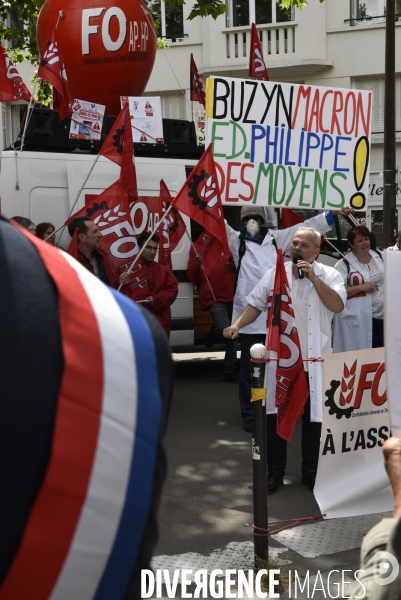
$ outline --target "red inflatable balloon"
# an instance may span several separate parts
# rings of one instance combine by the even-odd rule
[[[37,37],[39,49],[42,57],[47,42],[51,23],[58,23],[56,32],[60,54],[64,62],[72,99],[79,99],[106,105],[106,115],[117,115],[120,111],[120,96],[140,96],[144,91],[154,64],[156,49],[156,35],[151,14],[143,0],[47,0],[40,11],[37,27]],[[61,10],[63,17],[59,18]]]

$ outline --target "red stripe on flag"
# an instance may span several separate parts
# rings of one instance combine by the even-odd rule
[[[0,589],[0,600],[44,600],[49,597],[65,561],[78,522],[89,484],[96,449],[102,406],[103,372],[101,342],[95,314],[76,273],[56,249],[26,233],[30,240],[35,246],[58,290],[59,313],[64,365],[56,413],[50,460],[43,484],[30,513],[21,543],[10,569]]]
[[[285,440],[290,441],[297,420],[302,413],[309,394],[298,333],[295,322],[295,314],[293,309],[287,276],[282,255],[282,249],[279,247],[277,254],[276,269],[273,289],[268,300],[268,340],[267,345],[268,349],[276,352],[278,357],[276,376],[276,398],[275,405],[277,409],[277,434]]]

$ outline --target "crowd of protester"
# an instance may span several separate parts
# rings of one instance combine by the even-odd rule
[[[349,251],[332,268],[316,262],[320,254],[321,235],[329,230],[340,213],[347,216],[351,209],[327,212],[282,230],[269,229],[266,209],[258,206],[243,206],[240,215],[242,227],[238,232],[226,224],[227,241],[232,257],[223,256],[206,276],[203,267],[210,243],[210,236],[204,231],[192,246],[187,267],[187,278],[196,285],[201,309],[209,312],[214,326],[205,339],[208,346],[216,341],[225,343],[223,381],[239,384],[239,403],[245,431],[252,434],[251,387],[251,347],[257,343],[265,344],[267,298],[271,291],[278,247],[283,249],[303,358],[318,356],[331,350],[338,352],[383,346],[383,258],[380,249],[373,250],[371,233],[365,226],[354,226],[348,232]],[[169,338],[171,322],[171,306],[177,297],[178,283],[171,267],[155,262],[160,240],[157,235],[144,232],[137,238],[141,254],[133,285],[130,273],[118,273],[111,266],[100,244],[102,235],[96,223],[88,217],[78,217],[70,221],[68,228],[71,238],[76,234],[76,250],[73,256],[88,270],[103,282],[120,290],[155,315]],[[302,458],[302,477],[305,484],[312,490],[316,476],[322,418],[321,365],[304,361],[309,396],[303,413]],[[275,386],[269,386],[267,406],[269,472],[268,491],[272,494],[283,481],[286,459],[286,443],[276,432]],[[55,245],[54,225],[46,221],[35,226],[28,218],[14,216],[14,221],[48,243]],[[276,381],[275,362],[270,362],[268,369],[269,381]],[[237,339],[241,342],[241,355],[238,374],[237,359]]]
[[[273,288],[277,248],[281,246],[286,257],[285,267],[303,358],[318,356],[330,350],[332,341],[334,353],[383,346],[383,309],[384,264],[381,250],[377,249],[374,236],[365,226],[353,226],[348,233],[349,250],[332,268],[317,262],[320,252],[321,234],[328,230],[338,215],[331,211],[284,230],[272,230],[267,227],[265,209],[258,207],[243,207],[241,211],[242,228],[239,232],[226,225],[231,258],[223,257],[206,277],[203,270],[204,254],[208,241],[203,233],[191,249],[186,276],[196,285],[202,311],[209,311],[214,322],[210,335],[216,341],[224,340],[226,345],[223,380],[239,384],[239,399],[245,431],[253,432],[250,408],[250,348],[257,342],[265,343],[267,299]],[[155,259],[160,241],[158,235],[142,234],[137,241],[142,251],[141,263],[149,285],[140,297],[128,291],[129,274],[112,272],[100,247],[101,233],[92,219],[83,217],[70,222],[69,235],[77,237],[78,261],[99,280],[123,291],[158,319],[168,338],[171,318],[170,307],[178,294],[178,283],[171,268],[156,264]],[[383,446],[387,468],[395,497],[395,519],[383,520],[366,538],[362,547],[361,560],[367,574],[363,582],[367,590],[365,597],[387,598],[382,588],[376,588],[370,573],[372,550],[386,549],[398,557],[401,475],[401,441],[393,438]],[[313,490],[316,476],[322,420],[321,364],[304,362],[309,394],[302,417],[302,482]],[[268,493],[273,493],[283,483],[286,461],[286,443],[276,432],[277,419],[274,403],[275,386],[271,386],[267,400],[268,462]],[[47,221],[36,225],[28,218],[16,216],[12,220],[38,238],[55,246],[55,226]],[[241,362],[239,377],[236,367],[237,337],[241,340]],[[130,583],[132,589],[137,589],[140,555]],[[396,245],[388,250],[399,250],[401,246],[401,230]],[[154,330],[158,345],[165,345],[159,333]],[[148,563],[150,555],[149,548],[141,548]],[[168,404],[170,386],[163,393]],[[276,363],[271,362],[268,370],[276,370]],[[155,494],[160,494],[159,483]],[[393,593],[398,594],[398,583]],[[357,586],[352,593],[359,593]],[[346,208],[341,214],[349,214]]]

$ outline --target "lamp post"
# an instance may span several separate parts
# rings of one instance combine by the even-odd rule
[[[397,231],[396,212],[396,160],[395,93],[395,0],[387,0],[386,5],[386,31],[385,54],[385,98],[384,121],[384,156],[383,179],[384,194],[383,199],[383,222],[384,248],[394,245]]]

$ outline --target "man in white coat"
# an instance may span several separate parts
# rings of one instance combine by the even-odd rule
[[[331,323],[333,314],[343,311],[346,299],[346,290],[341,276],[334,268],[315,262],[320,252],[320,232],[303,226],[296,231],[291,242],[290,253],[291,260],[296,252],[300,252],[303,258],[294,265],[292,261],[285,264],[289,286],[303,358],[318,357],[325,353],[331,353]],[[321,362],[304,362],[305,370],[308,371],[309,395],[302,417],[302,481],[312,490],[316,475],[319,451],[322,415],[322,381]],[[271,361],[268,371],[267,424],[268,493],[273,493],[279,485],[283,483],[286,461],[286,448],[287,442],[277,435],[276,430],[275,386],[276,378],[275,374],[276,368],[275,363]],[[246,299],[246,306],[230,328],[224,329],[224,337],[236,338],[241,330],[262,317],[266,336],[266,315],[261,315],[266,310],[268,297],[273,287],[276,267],[267,272]],[[299,278],[299,270],[304,274],[304,278]]]
[[[348,215],[353,210],[345,206],[342,210],[328,211],[305,221],[305,222],[283,230],[271,230],[264,226],[266,218],[266,212],[264,207],[254,205],[241,207],[241,220],[244,227],[239,231],[235,231],[226,222],[226,229],[229,248],[232,254],[237,271],[233,309],[233,323],[247,304],[247,296],[261,279],[266,272],[276,264],[277,248],[281,246],[284,255],[288,253],[293,235],[300,226],[313,227],[321,233],[327,232],[335,221],[338,214]],[[241,352],[241,358],[239,380],[239,399],[245,431],[252,433],[251,400],[251,373],[250,348],[256,343],[264,343],[266,332],[265,318],[262,314],[254,323],[242,328],[240,332]]]

